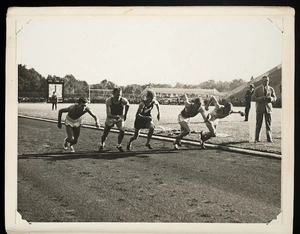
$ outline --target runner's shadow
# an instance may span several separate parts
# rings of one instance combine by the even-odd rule
[[[230,142],[218,143],[217,145],[225,146],[230,145],[236,145],[244,143],[249,143],[249,141],[232,141]]]
[[[170,149],[161,149],[138,151],[127,151],[123,152],[109,151],[100,152],[96,151],[90,151],[86,152],[84,151],[72,153],[68,152],[45,153],[39,154],[26,154],[20,155],[19,154],[18,159],[28,159],[32,158],[32,159],[36,158],[40,159],[42,158],[53,161],[66,160],[73,160],[85,158],[97,159],[110,160],[114,160],[119,158],[136,157],[143,158],[147,158],[151,156],[151,155],[160,154],[165,154],[163,155],[172,154],[174,155],[179,154],[179,155],[184,153],[182,152],[189,151],[198,150],[199,152],[199,148],[185,148],[183,149],[178,150]]]

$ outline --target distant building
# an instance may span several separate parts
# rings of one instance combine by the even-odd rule
[[[201,97],[204,99],[212,95],[219,97],[221,93],[219,92],[215,89],[195,89],[175,88],[157,88],[151,87],[152,90],[156,92],[156,96],[157,100],[161,102],[163,104],[178,104],[182,102],[181,97],[183,95],[186,93],[190,97]]]
[[[220,96],[220,93],[215,89],[194,89],[176,88],[150,88],[155,91],[157,96],[160,97],[179,97],[186,93],[189,95],[196,96],[200,96],[204,97],[207,95],[211,95]]]

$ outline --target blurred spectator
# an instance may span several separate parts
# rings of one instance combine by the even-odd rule
[[[251,107],[251,98],[253,94],[254,90],[254,86],[255,85],[251,84],[245,95],[245,120],[243,121],[248,121],[249,112]]]
[[[52,108],[53,111],[54,109],[57,110],[57,101],[58,101],[56,92],[54,91],[51,98]]]

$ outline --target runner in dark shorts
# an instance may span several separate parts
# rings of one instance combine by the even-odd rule
[[[107,137],[111,129],[115,124],[119,130],[117,148],[120,152],[124,152],[124,151],[121,144],[124,137],[125,131],[125,122],[129,108],[129,103],[127,99],[123,97],[122,96],[122,89],[120,88],[114,88],[113,91],[113,96],[108,98],[106,101],[106,112],[107,116],[106,118],[104,130],[102,135],[101,138],[99,149],[100,152],[102,152],[104,148]]]
[[[130,140],[127,145],[127,150],[131,150],[132,146],[132,142],[138,138],[140,131],[140,129],[149,129],[147,139],[146,145],[149,149],[153,149],[154,148],[150,145],[150,141],[153,134],[155,128],[154,123],[152,119],[151,112],[151,111],[155,105],[156,106],[158,114],[157,115],[157,119],[160,120],[160,112],[159,105],[158,101],[155,100],[156,95],[154,91],[152,90],[147,90],[146,100],[143,100],[139,105],[136,115],[136,117],[134,125],[135,131],[134,135],[130,139]]]

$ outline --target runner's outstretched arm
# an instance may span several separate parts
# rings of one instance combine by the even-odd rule
[[[130,106],[128,105],[130,104],[126,104],[125,107],[124,120],[124,122],[127,118],[127,114]]]
[[[157,119],[159,122],[160,118],[160,107],[158,101],[156,101],[155,106],[156,104],[157,112],[158,112],[157,115]]]
[[[190,104],[187,94],[185,92],[184,97],[184,103]]]
[[[212,102],[214,106],[219,107],[220,107],[220,105],[218,101],[215,97],[216,96],[211,96],[210,100],[208,101],[205,107],[205,110],[209,110],[209,107]]]
[[[232,110],[229,114],[239,114],[243,117],[245,115],[243,111],[236,111]]]
[[[92,112],[89,108],[87,112],[88,112],[94,119],[96,123],[96,127],[99,128],[100,126],[98,118],[93,112],[93,110]]]
[[[62,108],[64,109],[60,109],[58,113],[58,123],[57,124],[58,128],[61,128],[62,126],[61,121],[62,113],[65,113],[69,111],[69,108]]]

